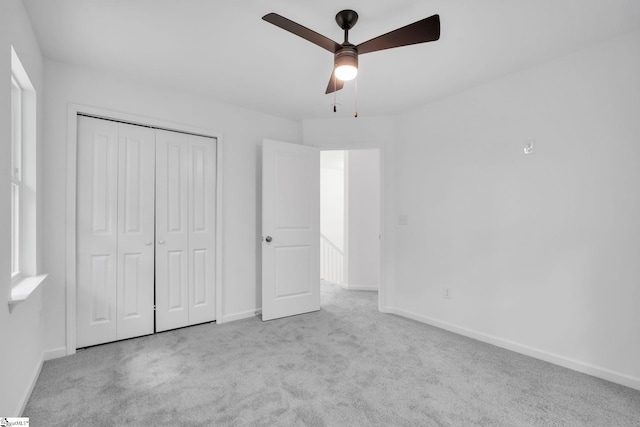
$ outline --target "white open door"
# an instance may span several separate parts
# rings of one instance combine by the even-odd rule
[[[263,142],[262,211],[262,320],[268,320],[320,310],[320,258],[319,254],[320,170],[320,157],[318,148],[269,140]]]

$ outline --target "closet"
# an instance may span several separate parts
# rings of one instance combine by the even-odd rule
[[[215,320],[215,219],[216,139],[78,115],[77,172],[77,344],[79,348]]]

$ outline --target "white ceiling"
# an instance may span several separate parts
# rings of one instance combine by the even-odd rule
[[[298,0],[65,0],[24,0],[45,57],[60,61],[164,85],[179,90],[203,94],[216,100],[293,119],[348,116],[353,114],[354,84],[350,81],[338,94],[339,112],[332,113],[333,96],[324,94],[333,66],[332,54],[260,19],[268,12],[275,12],[342,43],[343,34],[333,18],[338,11],[348,8],[358,11],[359,21],[350,34],[350,41],[356,44],[436,13],[441,17],[441,39],[435,42],[361,55],[358,83],[358,110],[360,116],[398,113],[495,78],[555,58],[640,27],[640,0],[397,0],[393,1],[343,0],[304,1]]]

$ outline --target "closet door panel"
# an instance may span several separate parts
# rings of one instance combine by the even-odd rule
[[[189,236],[188,240],[189,248],[189,324],[196,324],[215,320],[215,229],[216,159],[216,139],[189,135],[189,160],[190,164],[189,173]]]
[[[156,135],[156,331],[162,331],[189,325],[189,302],[188,223],[188,197],[189,163],[188,136],[180,133],[157,130]]]
[[[139,126],[119,124],[118,197],[118,268],[117,291],[117,340],[154,333],[154,234],[155,186],[155,130]]]
[[[215,320],[216,143],[214,139],[85,117],[78,118],[77,258],[77,347],[84,347]]]
[[[118,123],[85,117],[78,117],[77,174],[77,298],[76,341],[79,348],[117,340],[116,296],[118,231],[117,226],[118,142]]]

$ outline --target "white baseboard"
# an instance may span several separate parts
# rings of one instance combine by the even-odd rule
[[[372,285],[371,286],[367,285],[363,285],[343,284],[345,283],[341,284],[340,283],[340,287],[347,290],[351,290],[370,291],[378,291],[378,286]]]
[[[379,312],[387,314],[397,314],[394,310],[394,309],[389,307],[385,305],[386,306],[379,306],[378,308]]]
[[[418,314],[395,307],[386,307],[388,312],[434,326],[448,331],[484,342],[519,353],[554,364],[573,370],[635,389],[640,391],[640,378],[634,377],[580,361],[508,340],[493,336]]]
[[[22,416],[26,406],[34,388],[41,371],[44,361],[44,353],[40,361],[37,365],[34,371],[29,379],[29,381],[18,403],[18,407],[16,409],[15,416],[19,417]]]
[[[60,347],[54,349],[48,350],[44,352],[43,360],[46,361],[66,356],[67,355],[66,348],[67,347]]]
[[[254,317],[255,316],[257,311],[261,311],[261,309],[257,308],[259,309],[254,309],[242,312],[240,312],[232,314],[228,314],[223,316],[223,321],[222,323]]]

